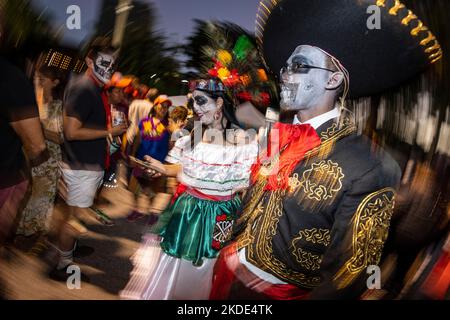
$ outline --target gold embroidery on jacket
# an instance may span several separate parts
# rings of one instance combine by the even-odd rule
[[[324,136],[322,141],[320,145],[313,149],[305,153],[305,156],[303,161],[305,167],[309,164],[311,160],[326,159],[331,153],[334,149],[335,144],[338,140],[355,132],[356,132],[356,127],[347,116],[343,121],[343,125],[342,128],[336,131],[332,130],[329,132],[327,137]]]
[[[334,278],[338,288],[343,288],[349,285],[367,266],[378,264],[381,256],[383,246],[388,234],[389,226],[395,203],[395,191],[391,188],[385,188],[369,195],[361,202],[352,220],[352,256],[342,267],[337,273]]]
[[[313,253],[307,251],[300,248],[293,247],[293,248],[292,252],[295,257],[297,262],[304,268],[308,270],[316,270],[320,269],[320,265],[322,261],[322,256],[313,254]]]
[[[247,219],[245,229],[241,236],[237,240],[239,250],[245,246],[247,259],[250,263],[265,271],[270,273],[283,280],[300,286],[306,288],[313,288],[319,285],[321,281],[321,277],[314,275],[308,275],[291,269],[284,263],[274,256],[272,242],[277,230],[280,217],[283,215],[283,207],[282,198],[285,196],[286,192],[282,190],[270,191],[265,192],[263,187],[252,194],[251,205],[246,206],[243,213]],[[317,156],[324,157],[333,150],[336,141],[355,132],[357,128],[349,121],[344,121],[344,125],[329,138],[321,143],[321,145],[307,152],[303,161],[306,167],[308,161],[313,159],[317,162]],[[261,177],[261,187],[266,177]],[[254,198],[254,195],[259,193],[260,197]],[[295,183],[295,178],[289,180]]]
[[[309,270],[316,270],[320,269],[320,265],[322,261],[322,255],[316,255],[301,248],[301,244],[299,243],[301,240],[315,244],[321,244],[325,246],[325,247],[329,245],[330,241],[330,229],[322,229],[312,228],[308,229],[300,230],[299,235],[292,240],[292,248],[291,252],[302,267]]]
[[[297,202],[307,208],[312,208],[317,204],[324,205],[328,205],[334,200],[336,195],[342,188],[342,181],[345,176],[340,166],[336,163],[330,160],[324,160],[312,164],[310,169],[303,172],[301,180],[299,182],[297,173],[292,176],[289,180],[290,192],[292,195],[297,196]]]
[[[308,276],[303,273],[288,268],[285,263],[276,258],[273,253],[272,240],[276,233],[279,220],[283,213],[282,199],[285,193],[284,189],[271,192],[267,206],[264,214],[259,216],[260,218],[258,232],[253,232],[252,239],[256,244],[247,246],[247,260],[254,265],[262,269],[275,275],[279,278],[299,285],[307,288],[311,288],[317,286],[321,280],[319,276]],[[252,226],[247,225],[247,230]]]
[[[329,246],[331,239],[330,234],[330,230],[328,229],[316,228],[312,228],[310,229],[306,229],[300,230],[299,234],[300,235],[293,239],[296,241],[302,240],[316,244],[321,244],[325,246]]]
[[[320,136],[321,136],[321,140],[325,140],[329,139],[334,136],[338,128],[338,125],[335,121],[326,131],[322,132]]]

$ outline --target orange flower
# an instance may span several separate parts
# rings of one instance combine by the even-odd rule
[[[259,79],[264,82],[269,80],[268,79],[268,78],[266,73],[264,69],[258,69],[257,72]]]
[[[245,86],[247,86],[251,83],[251,79],[249,75],[247,74],[245,74],[240,77],[240,79],[241,83]]]

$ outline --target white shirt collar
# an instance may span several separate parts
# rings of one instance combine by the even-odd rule
[[[309,124],[315,129],[316,129],[326,122],[332,119],[336,118],[340,116],[340,111],[338,107],[336,107],[330,111],[327,112],[313,118],[303,123],[298,119],[297,115],[294,116],[293,124]]]

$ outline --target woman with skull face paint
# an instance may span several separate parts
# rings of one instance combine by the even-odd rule
[[[240,199],[237,192],[248,187],[250,168],[257,156],[258,146],[256,140],[246,143],[237,143],[235,134],[231,140],[226,129],[238,128],[233,106],[230,101],[222,83],[215,80],[201,80],[196,83],[193,93],[194,110],[200,120],[191,135],[180,138],[165,160],[169,164],[164,164],[150,157],[145,157],[146,162],[153,169],[146,169],[147,173],[153,175],[178,176],[180,184],[169,206],[162,214],[158,222],[144,238],[142,245],[134,257],[135,268],[129,283],[121,293],[122,298],[133,299],[207,299],[212,281],[212,271],[216,256],[231,236],[231,230],[237,218],[240,205]]]

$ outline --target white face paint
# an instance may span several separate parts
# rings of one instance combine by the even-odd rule
[[[108,54],[102,53],[100,52],[94,62],[94,67],[93,72],[97,79],[101,81],[101,82],[105,84],[109,82],[114,72],[115,56]]]
[[[280,98],[281,96],[280,106],[282,109],[287,110],[291,110],[295,109],[295,101],[300,83],[299,81],[295,81],[292,76],[289,76],[290,80],[290,82],[288,79],[284,78],[281,83],[280,85],[281,89]]]
[[[215,120],[214,116],[218,109],[216,101],[201,91],[197,90],[193,92],[194,105],[193,106],[194,111],[198,116],[200,121],[205,125],[209,125],[213,124]]]
[[[283,110],[304,110],[309,109],[315,106],[322,95],[324,94],[326,83],[332,70],[326,68],[327,57],[319,49],[309,46],[298,46],[287,61],[287,67],[282,69],[280,73],[281,98],[280,105]]]

